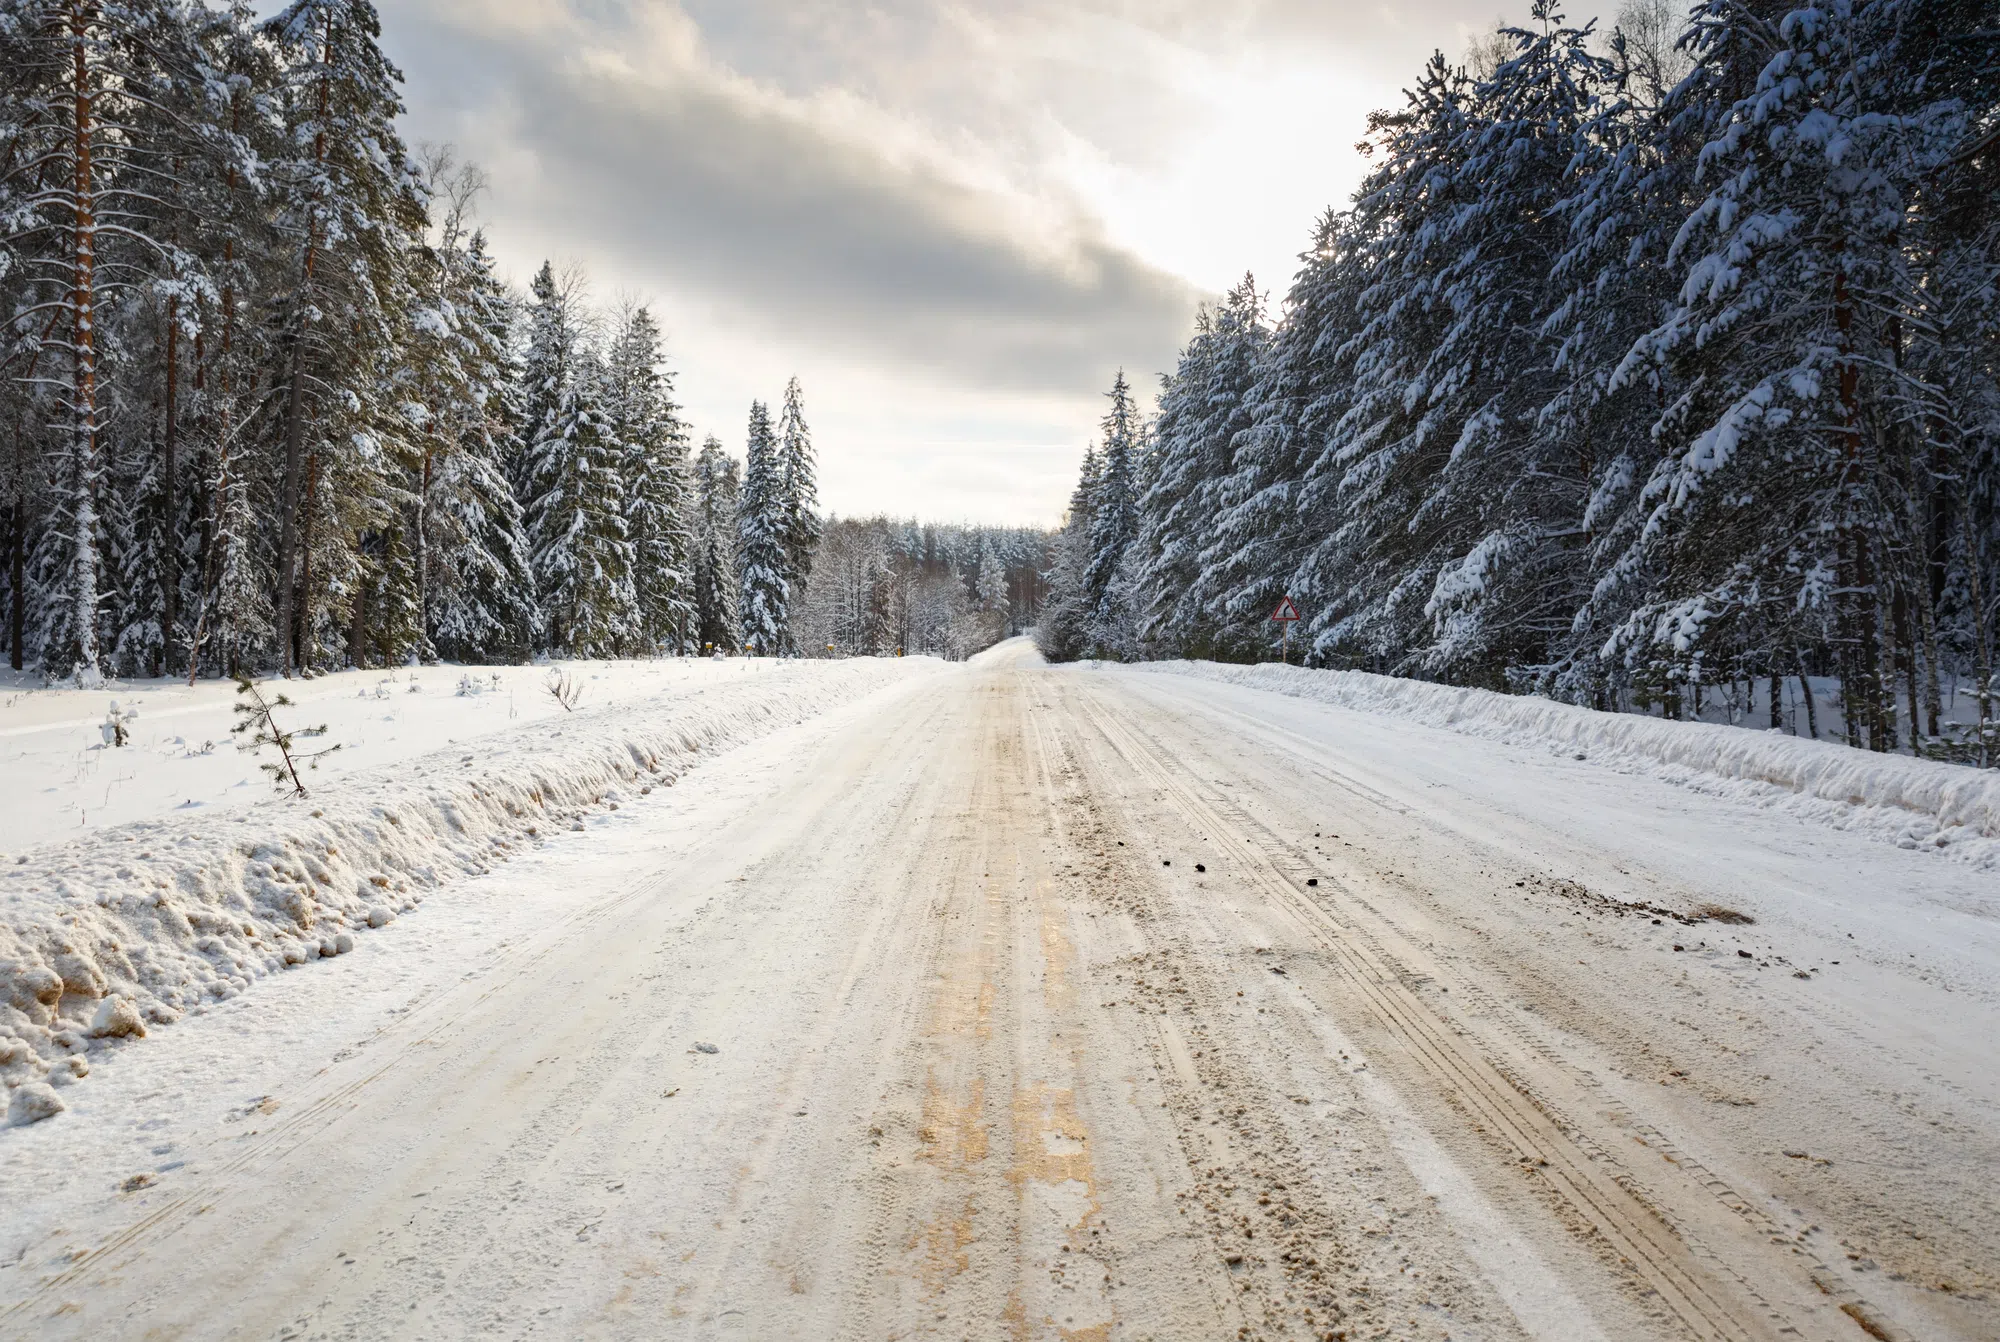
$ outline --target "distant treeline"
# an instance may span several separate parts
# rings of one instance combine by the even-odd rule
[[[799,647],[807,655],[928,654],[957,660],[1034,626],[1046,595],[1049,533],[1040,530],[928,524],[879,518],[830,520],[824,528],[797,620]]]

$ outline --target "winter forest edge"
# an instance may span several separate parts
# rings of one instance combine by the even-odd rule
[[[1058,538],[1039,641],[1050,658],[1278,660],[1277,605],[1289,594],[1301,607],[1292,660],[1545,696],[1603,709],[1716,719],[1986,766],[1997,762],[1992,682],[2000,469],[2000,29],[1979,0],[1844,0],[1802,9],[1733,0],[1636,0],[1608,32],[1572,25],[1548,2],[1453,63],[1435,56],[1397,110],[1374,114],[1363,146],[1371,169],[1348,207],[1325,214],[1275,321],[1250,277],[1202,316],[1147,423],[1122,372]]]
[[[10,316],[1,361],[1,599],[10,666],[87,686],[106,676],[210,675],[459,661],[704,652],[966,655],[1034,622],[1046,560],[1044,532],[819,517],[813,448],[798,381],[787,386],[777,417],[753,404],[740,462],[711,435],[697,452],[675,400],[660,327],[645,305],[593,310],[581,274],[544,264],[524,297],[500,280],[474,216],[485,178],[443,146],[411,153],[398,133],[401,76],[381,52],[378,13],[364,0],[302,0],[263,22],[241,3],[222,10],[171,0],[3,0],[0,15],[0,296]]]

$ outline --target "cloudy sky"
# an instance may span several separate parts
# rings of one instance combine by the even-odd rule
[[[482,214],[511,277],[523,282],[545,256],[585,266],[600,301],[647,300],[669,334],[671,361],[697,433],[715,432],[738,455],[749,400],[776,400],[788,375],[802,378],[829,510],[1024,524],[1056,522],[1115,369],[1124,366],[1150,399],[1202,301],[1250,270],[1280,298],[1317,213],[1354,189],[1366,112],[1393,104],[1433,47],[1456,54],[1496,17],[1491,0],[1345,4],[1321,0],[379,0],[386,48],[406,72],[409,140],[452,142],[491,175]]]

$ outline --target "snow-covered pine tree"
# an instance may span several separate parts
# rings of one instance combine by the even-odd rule
[[[1754,636],[1769,605],[1826,613],[1845,702],[1847,740],[1879,750],[1896,748],[1897,617],[1909,609],[1913,424],[1926,393],[1906,375],[1902,317],[1923,305],[1909,241],[1920,188],[1914,166],[1947,157],[1951,133],[1904,92],[1901,53],[1914,30],[1908,4],[1884,0],[1790,11],[1776,26],[1733,4],[1711,3],[1696,23],[1697,76],[1713,94],[1709,138],[1700,155],[1708,189],[1686,220],[1669,256],[1684,267],[1680,300],[1635,347],[1618,374],[1622,381],[1669,364],[1687,389],[1663,411],[1653,432],[1671,447],[1644,491],[1656,512],[1639,542],[1650,565],[1673,576],[1612,635],[1606,653],[1631,659],[1664,653],[1678,678],[1697,684],[1733,674],[1732,655]]]
[[[1005,616],[1008,602],[1007,580],[1003,565],[990,533],[981,537],[974,591],[975,603],[980,610]]]
[[[648,309],[636,305],[623,314],[609,361],[612,418],[623,452],[627,528],[633,549],[633,582],[638,607],[639,647],[645,651],[688,651],[695,632],[692,560],[694,510],[687,429],[673,400],[671,374],[665,371],[661,334]]]
[[[1048,577],[1049,595],[1042,607],[1036,630],[1037,649],[1050,661],[1067,662],[1087,655],[1088,624],[1092,612],[1087,583],[1096,501],[1103,473],[1102,459],[1094,442],[1086,450],[1063,525],[1050,547]]]
[[[1273,626],[1268,618],[1287,595],[1295,599],[1305,620],[1292,631],[1302,657],[1340,645],[1350,637],[1350,620],[1363,605],[1369,564],[1355,541],[1366,520],[1340,498],[1348,460],[1324,451],[1353,407],[1357,364],[1373,352],[1359,338],[1359,304],[1368,284],[1366,263],[1372,218],[1364,205],[1345,215],[1329,211],[1317,222],[1313,242],[1287,296],[1285,318],[1270,335],[1244,404],[1249,423],[1235,440],[1232,470],[1218,491],[1220,509],[1212,539],[1201,555],[1200,607],[1235,656],[1261,661],[1271,651]]]
[[[1204,658],[1225,655],[1243,641],[1227,633],[1228,621],[1218,618],[1230,594],[1204,559],[1216,544],[1229,481],[1237,469],[1236,440],[1251,423],[1249,399],[1269,337],[1261,297],[1248,274],[1212,314],[1204,310],[1174,375],[1165,381],[1154,431],[1153,477],[1139,501],[1138,557],[1142,567],[1138,629],[1141,637],[1179,655]]]
[[[540,621],[533,564],[520,506],[508,478],[508,466],[521,454],[519,388],[514,345],[516,303],[494,273],[483,236],[471,227],[471,207],[485,180],[474,167],[456,163],[447,150],[432,149],[425,158],[434,216],[433,234],[420,262],[423,298],[409,338],[404,368],[423,412],[417,428],[422,448],[411,535],[426,644],[440,656],[463,661],[525,661]]]
[[[285,364],[281,415],[283,456],[278,502],[277,603],[281,669],[310,666],[323,636],[316,599],[335,595],[332,582],[352,577],[360,556],[345,552],[389,502],[379,487],[401,445],[388,440],[391,416],[376,400],[408,298],[405,263],[426,222],[418,177],[396,129],[402,76],[379,49],[380,20],[370,0],[295,0],[263,25],[263,36],[281,53],[277,97],[292,152],[267,168],[281,229],[294,249],[293,273],[279,305]]]
[[[694,540],[694,596],[697,651],[734,653],[743,643],[737,605],[739,593],[735,562],[740,485],[738,463],[727,454],[720,441],[712,435],[706,439],[694,465],[696,528]]]
[[[804,417],[799,381],[795,376],[787,382],[778,432],[788,590],[803,593],[811,572],[822,526],[817,510],[816,462],[810,432]],[[788,651],[795,652],[787,631]]]
[[[234,0],[226,9],[197,11],[197,43],[206,77],[204,126],[215,153],[189,160],[183,209],[196,228],[195,245],[211,290],[199,301],[189,388],[190,431],[197,488],[187,569],[187,657],[190,682],[204,670],[230,677],[275,645],[273,547],[267,541],[251,496],[263,497],[265,470],[251,434],[263,370],[274,364],[271,329],[253,319],[253,302],[266,278],[289,268],[261,164],[288,157],[283,125],[267,94],[277,84],[278,54],[259,36],[256,16],[244,0]]]
[[[1086,643],[1094,657],[1122,656],[1132,618],[1125,587],[1116,583],[1128,547],[1137,539],[1137,484],[1144,427],[1122,368],[1106,396],[1112,402],[1101,423],[1103,442],[1101,474],[1092,493],[1091,520],[1083,590],[1086,613]]]
[[[739,617],[743,642],[755,656],[779,656],[788,651],[789,597],[787,537],[790,518],[784,488],[784,461],[764,403],[753,402],[750,413],[742,490],[738,508],[737,561],[740,592]]]
[[[113,358],[104,333],[119,301],[185,264],[169,239],[147,234],[148,202],[174,181],[176,153],[199,150],[186,126],[173,122],[150,96],[196,79],[192,34],[179,7],[164,0],[0,0],[0,145],[0,279],[14,289],[7,363],[10,373],[47,401],[42,414],[53,434],[47,454],[43,520],[34,556],[21,562],[40,579],[14,579],[16,595],[39,597],[38,641],[45,675],[87,684],[98,681],[106,648],[101,607],[108,586],[101,508],[111,484],[105,432]],[[25,516],[17,503],[14,547],[20,550]],[[157,475],[141,472],[137,478],[164,487]]]
[[[523,393],[528,413],[524,459],[524,527],[529,540],[548,650],[567,656],[612,656],[635,631],[630,545],[624,515],[619,443],[607,410],[607,375],[602,362],[583,341],[580,283],[573,275],[559,278],[546,262],[533,281],[529,350]]]

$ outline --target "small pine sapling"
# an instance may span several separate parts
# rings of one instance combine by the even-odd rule
[[[545,684],[546,691],[568,712],[573,712],[576,705],[580,700],[584,688],[566,672],[559,669],[551,672]]]
[[[130,738],[130,725],[138,715],[136,709],[121,710],[116,700],[110,702],[106,719],[100,726],[101,734],[106,745],[116,748],[128,745]]]
[[[259,767],[273,778],[275,787],[282,790],[289,784],[295,797],[304,798],[308,793],[299,773],[300,763],[316,770],[320,757],[333,753],[341,747],[337,744],[308,752],[298,750],[294,744],[296,737],[322,737],[328,729],[325,725],[286,732],[276,724],[273,713],[274,708],[294,706],[292,701],[282,693],[267,701],[248,676],[236,676],[238,694],[245,697],[233,707],[240,720],[231,730],[236,735],[250,734],[249,742],[238,745],[240,751],[251,753],[268,746],[277,749],[281,762],[261,761]]]

